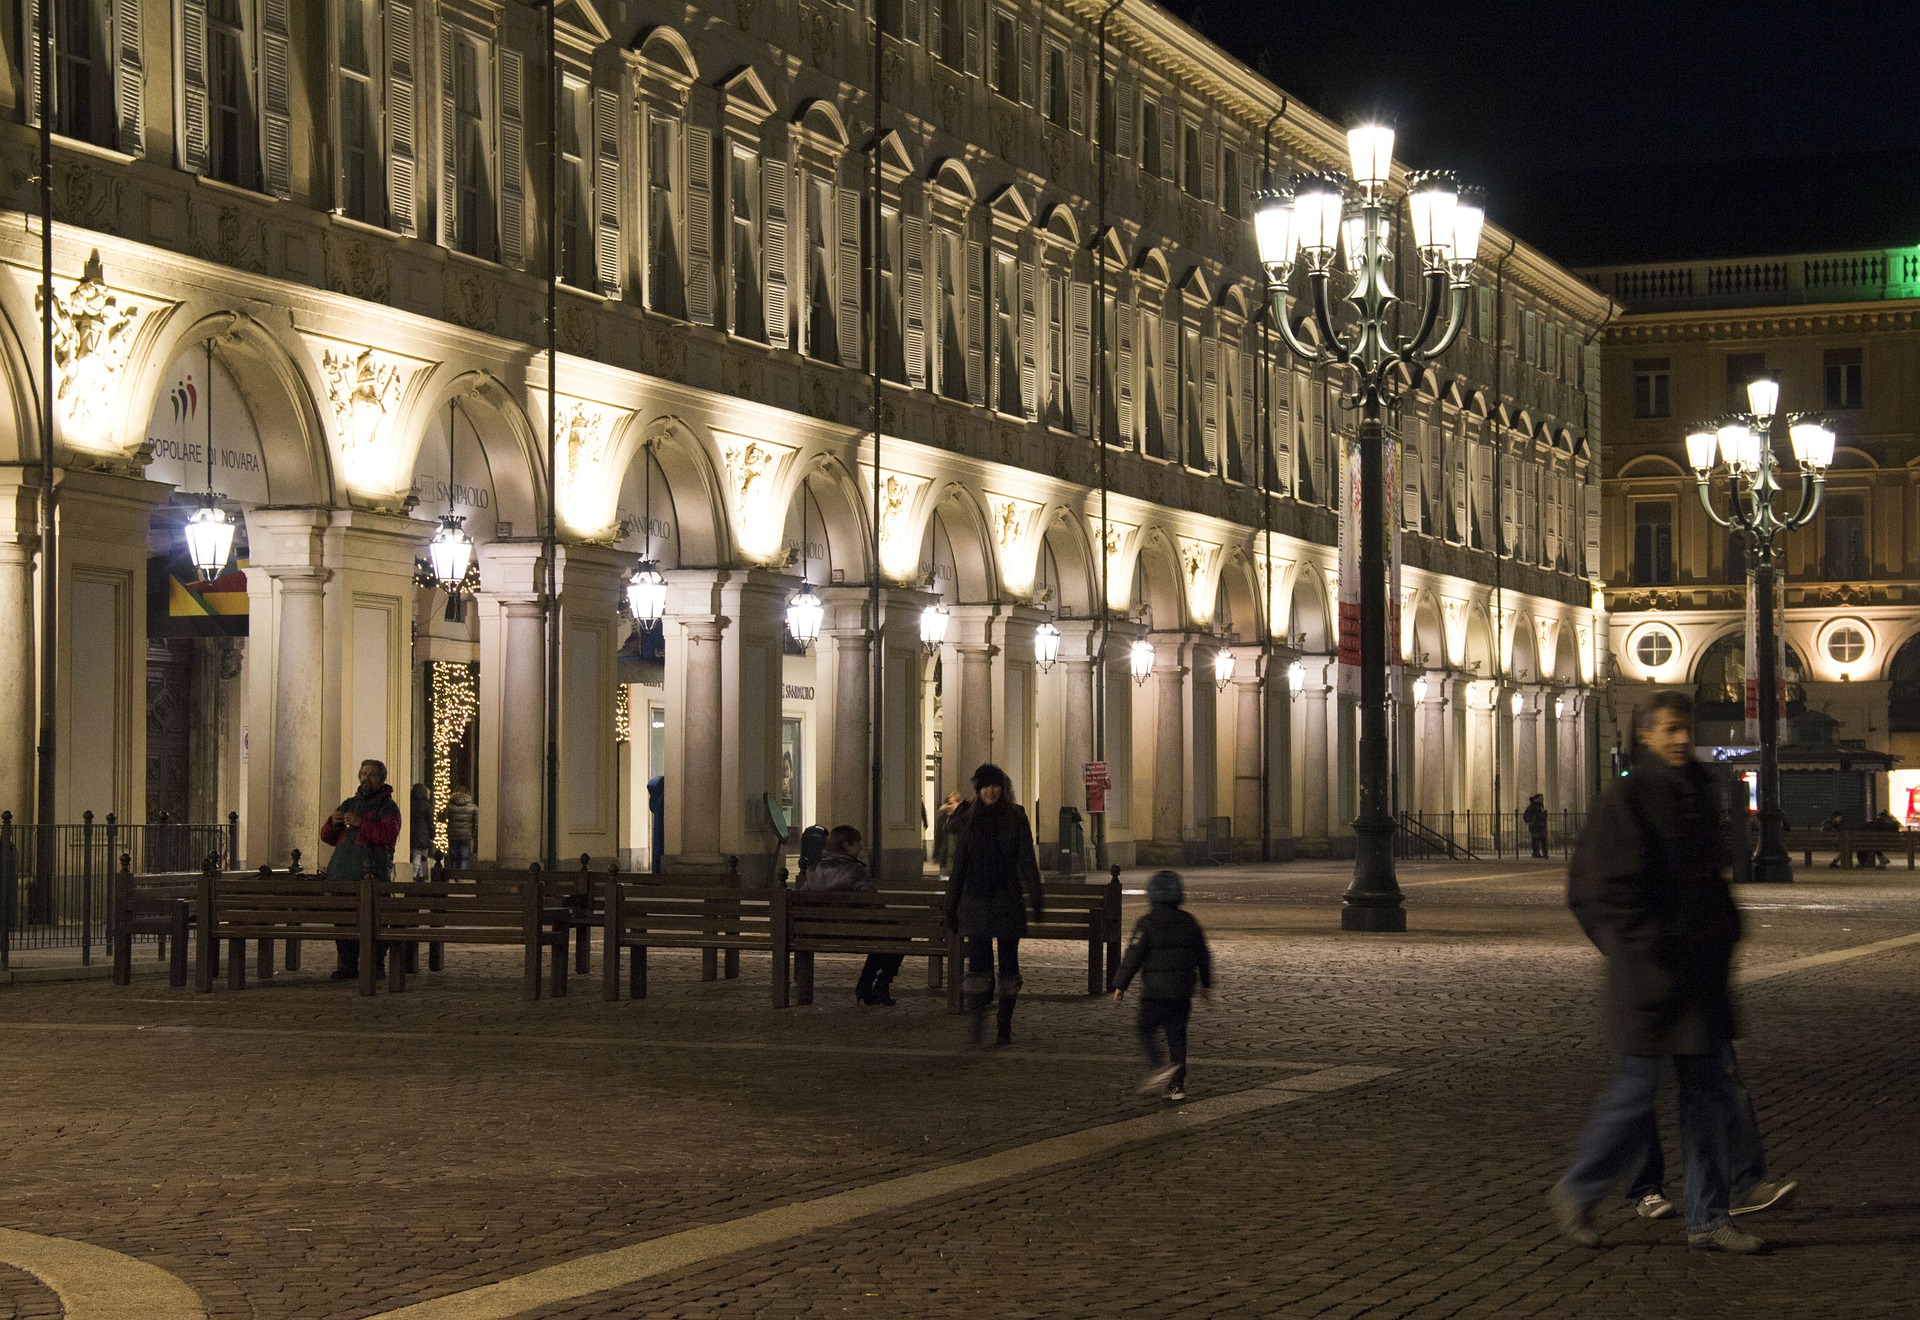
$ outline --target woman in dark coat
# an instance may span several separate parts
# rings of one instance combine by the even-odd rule
[[[1022,981],[1018,961],[1018,944],[1027,929],[1029,903],[1036,921],[1044,915],[1044,902],[1032,830],[1024,809],[1014,801],[1010,780],[1004,771],[991,763],[980,766],[973,775],[974,799],[955,808],[949,820],[954,850],[945,906],[948,924],[967,941],[967,965],[963,988],[974,1043],[982,1042],[986,1007],[994,994],[994,944],[998,942],[998,987],[997,1044],[1010,1044],[1012,1018]]]

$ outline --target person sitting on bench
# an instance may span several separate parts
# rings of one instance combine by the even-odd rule
[[[849,825],[838,825],[828,833],[825,849],[819,860],[806,870],[798,888],[802,892],[874,892],[875,888],[860,857],[862,836],[859,830]],[[892,1006],[897,1002],[890,996],[890,986],[903,961],[902,954],[873,953],[868,955],[856,986],[856,999],[861,1005]]]

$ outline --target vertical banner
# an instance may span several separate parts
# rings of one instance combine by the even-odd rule
[[[1753,577],[1749,574],[1745,625],[1743,703],[1746,742],[1755,746],[1759,743],[1758,622],[1757,596]],[[1784,612],[1784,583],[1782,575],[1776,574],[1774,582],[1776,701],[1776,720],[1785,720],[1788,682],[1785,660],[1786,651],[1784,630],[1780,625]]]
[[[1343,436],[1339,447],[1340,493],[1338,600],[1338,656],[1337,685],[1339,693],[1357,698],[1360,694],[1361,632],[1360,583],[1360,536],[1363,482],[1359,440]],[[1400,490],[1402,450],[1397,432],[1383,430],[1384,493],[1382,508],[1388,560],[1387,569],[1386,651],[1391,683],[1396,679],[1400,661],[1400,593],[1403,544],[1398,502],[1390,494]]]
[[[1359,574],[1361,487],[1361,465],[1357,441],[1343,434],[1338,441],[1339,479],[1339,563],[1337,589],[1337,689],[1342,695],[1357,697],[1359,693],[1360,635]]]

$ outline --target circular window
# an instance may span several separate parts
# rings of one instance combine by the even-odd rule
[[[1660,668],[1673,658],[1675,647],[1671,634],[1661,629],[1651,629],[1641,635],[1635,645],[1635,654],[1641,664],[1650,669]]]
[[[1830,659],[1842,664],[1851,664],[1859,660],[1867,653],[1868,641],[1863,631],[1853,625],[1843,625],[1831,630],[1826,642],[1826,648]]]

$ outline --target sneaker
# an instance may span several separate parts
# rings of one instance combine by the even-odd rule
[[[1176,1083],[1168,1086],[1164,1094],[1164,1099],[1170,1102],[1182,1102],[1188,1097],[1183,1084]]]
[[[1139,1094],[1149,1095],[1161,1092],[1171,1084],[1178,1070],[1173,1066],[1167,1066],[1150,1071],[1143,1079],[1138,1088]]]
[[[1635,1211],[1639,1218],[1649,1220],[1661,1220],[1672,1216],[1676,1210],[1674,1204],[1660,1192],[1651,1192],[1638,1199],[1635,1203]]]
[[[1549,1206],[1560,1234],[1576,1245],[1589,1248],[1598,1247],[1601,1243],[1600,1235],[1591,1227],[1592,1203],[1578,1203],[1562,1184],[1555,1184],[1548,1194]]]
[[[1783,1208],[1790,1204],[1797,1190],[1797,1181],[1788,1179],[1773,1179],[1754,1184],[1730,1209],[1729,1214],[1740,1215],[1778,1207]]]
[[[1757,1254],[1765,1252],[1768,1246],[1763,1240],[1728,1223],[1706,1232],[1689,1232],[1686,1238],[1691,1247],[1734,1254]]]

